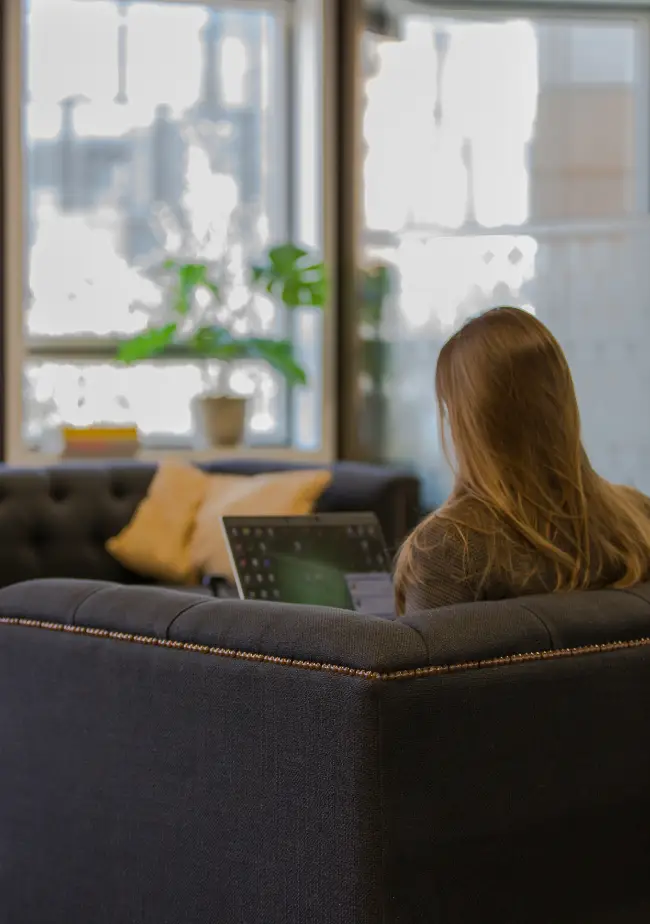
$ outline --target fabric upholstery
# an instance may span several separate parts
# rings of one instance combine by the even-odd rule
[[[40,577],[73,577],[139,584],[147,580],[121,565],[106,551],[105,544],[129,523],[137,506],[146,494],[156,469],[154,464],[112,461],[104,463],[67,463],[47,468],[17,468],[0,465],[0,586]],[[409,474],[381,467],[349,463],[339,463],[332,466],[332,481],[318,502],[318,511],[375,511],[381,521],[389,546],[394,550],[416,522],[419,514],[419,482]],[[210,463],[201,467],[207,471],[249,475],[302,467],[285,463],[237,459]]]
[[[221,526],[221,516],[304,516],[311,513],[332,478],[331,471],[325,470],[278,472],[248,477],[240,477],[235,483],[223,484],[225,476],[213,475],[197,515],[189,549],[190,562],[194,571],[204,574],[224,576],[234,580],[228,549]]]
[[[199,599],[187,593],[90,581],[44,580],[0,589],[0,920],[5,924],[180,924],[618,924],[645,924],[650,917],[650,745],[650,587],[471,604],[390,621],[337,610]]]

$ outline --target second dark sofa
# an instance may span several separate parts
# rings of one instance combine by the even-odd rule
[[[0,587],[36,578],[63,577],[112,581],[127,584],[142,584],[143,577],[123,568],[105,549],[105,543],[129,522],[138,504],[145,496],[156,469],[154,464],[109,461],[104,463],[68,463],[45,468],[16,468],[0,465]],[[417,521],[419,514],[419,481],[407,473],[377,466],[342,462],[332,465],[333,479],[318,503],[318,512],[374,511],[380,520],[390,550],[394,550]],[[207,472],[251,475],[306,467],[264,460],[233,460],[207,463],[201,466]]]

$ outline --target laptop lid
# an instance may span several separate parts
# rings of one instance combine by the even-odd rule
[[[223,517],[222,522],[240,597],[246,599],[338,607],[368,612],[377,609],[376,615],[393,615],[393,597],[390,560],[378,520],[373,513],[338,513],[296,517]]]

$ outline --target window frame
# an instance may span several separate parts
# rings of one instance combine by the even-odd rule
[[[3,460],[19,464],[45,464],[59,459],[24,440],[23,429],[24,371],[29,360],[74,361],[113,361],[121,336],[81,335],[28,336],[25,325],[24,296],[27,285],[28,254],[25,245],[25,161],[23,89],[25,79],[24,0],[7,0],[2,6],[2,90],[4,229],[3,263],[5,271],[3,312],[5,403]],[[280,128],[286,148],[280,196],[287,217],[286,236],[302,240],[321,251],[331,274],[330,250],[332,162],[325,151],[324,168],[316,178],[323,210],[317,235],[310,234],[300,217],[299,194],[290,179],[310,170],[302,161],[298,105],[300,73],[306,62],[300,60],[299,47],[305,33],[319,36],[318,59],[311,62],[320,79],[319,103],[321,116],[317,128],[317,143],[321,149],[330,134],[327,129],[331,116],[329,101],[332,92],[323,59],[327,53],[327,35],[331,35],[333,12],[328,0],[199,0],[215,8],[260,9],[283,14],[285,26],[281,36],[279,78],[284,101]],[[321,419],[320,448],[309,452],[294,447],[295,434],[292,419],[296,397],[287,388],[286,415],[287,443],[269,442],[238,448],[237,454],[278,458],[304,458],[327,462],[333,458],[333,402],[324,399],[333,378],[329,369],[333,356],[327,346],[332,320],[331,306],[327,306],[323,321],[319,391]],[[160,457],[169,453],[200,458],[218,456],[220,450],[197,450],[184,438],[156,434],[154,439],[143,439],[141,458]],[[141,2],[194,3],[198,0],[137,0]],[[174,359],[193,359],[191,352],[180,349]]]

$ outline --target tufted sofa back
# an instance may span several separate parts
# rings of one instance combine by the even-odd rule
[[[113,581],[129,584],[144,582],[142,578],[122,567],[105,549],[105,543],[129,522],[138,504],[145,495],[156,469],[154,464],[112,462],[63,464],[46,468],[15,468],[0,465],[0,586],[37,578],[66,577]],[[333,466],[333,481],[319,502],[322,511],[373,510],[379,517],[390,545],[395,546],[418,519],[419,487],[416,479],[405,473],[373,466],[339,463]],[[203,465],[207,471],[245,474],[249,475],[298,467],[261,460],[231,460]]]

